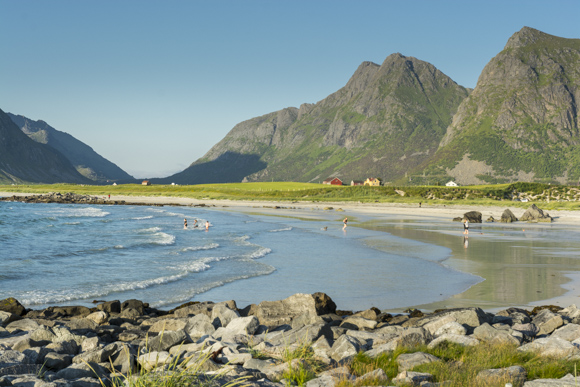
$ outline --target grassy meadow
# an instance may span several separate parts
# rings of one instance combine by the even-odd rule
[[[221,199],[250,201],[254,200],[291,202],[296,201],[321,202],[335,202],[390,203],[436,205],[443,204],[477,205],[482,206],[505,205],[508,201],[510,206],[526,208],[535,203],[545,209],[580,210],[580,188],[573,186],[564,186],[535,183],[520,183],[454,187],[432,186],[382,186],[378,187],[358,186],[334,186],[311,183],[289,182],[257,182],[252,183],[203,184],[195,185],[154,185],[146,186],[138,184],[98,185],[57,184],[45,185],[0,185],[0,192],[14,192],[24,193],[73,192],[79,194],[99,196],[114,195],[160,197],[182,197],[203,200],[217,200]]]

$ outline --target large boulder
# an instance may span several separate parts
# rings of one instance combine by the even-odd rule
[[[534,204],[532,204],[532,206],[520,217],[520,221],[543,222],[551,222],[553,218],[548,215],[550,214],[545,213]]]
[[[274,328],[286,324],[291,324],[293,319],[304,314],[307,314],[313,317],[336,312],[336,305],[325,293],[315,293],[313,294],[295,294],[283,300],[277,301],[266,301],[262,302],[257,306],[255,315],[259,320],[261,324],[270,328]]]
[[[14,298],[10,297],[2,300],[0,300],[0,311],[11,313],[18,316],[22,316],[26,313],[26,309],[25,308],[19,301]]]
[[[463,218],[471,223],[482,223],[482,215],[480,212],[476,211],[469,211],[471,212],[464,213]]]
[[[541,338],[529,343],[525,344],[518,348],[518,351],[527,352],[533,352],[538,354],[541,356],[566,359],[574,361],[580,360],[580,349],[571,343],[561,338]]]
[[[507,209],[502,213],[502,215],[500,221],[501,222],[506,223],[510,223],[518,221],[517,217],[515,216],[511,210]]]
[[[457,309],[453,309],[445,310],[429,316],[422,318],[416,322],[416,326],[422,327],[433,334],[440,328],[451,322],[456,322],[469,329],[472,329],[486,322],[490,323],[491,319],[481,308],[459,308]]]

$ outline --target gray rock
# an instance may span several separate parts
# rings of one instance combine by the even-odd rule
[[[502,213],[501,217],[500,222],[506,223],[510,223],[518,221],[517,217],[515,216],[511,210],[507,209]]]
[[[198,314],[188,319],[187,324],[185,328],[185,333],[186,331],[192,339],[201,338],[202,336],[214,334],[215,328],[212,323],[210,317],[205,314]]]
[[[239,313],[231,309],[223,304],[216,304],[212,310],[211,320],[213,324],[216,328],[222,327],[226,327],[232,320],[240,317]]]
[[[16,316],[9,312],[4,311],[0,310],[0,326],[5,326],[16,319]]]
[[[215,305],[213,302],[203,302],[187,306],[174,311],[174,315],[179,318],[184,317],[189,317],[200,314],[204,314],[208,317],[211,317],[212,310]]]
[[[40,347],[48,345],[51,342],[47,341],[37,341],[33,340],[28,337],[19,341],[12,346],[12,349],[20,352],[24,352],[27,348],[28,349],[35,347]]]
[[[225,328],[235,334],[253,335],[256,331],[259,325],[259,320],[254,316],[250,316],[246,317],[240,317],[232,319]]]
[[[1,300],[0,301],[0,311],[7,312],[13,314],[17,316],[22,316],[25,314],[26,310],[22,304],[17,300],[11,297]]]
[[[99,324],[91,319],[83,318],[74,318],[64,323],[64,324],[70,331],[74,331],[77,333],[87,333],[96,330]]]
[[[391,341],[391,342],[374,347],[371,349],[365,352],[365,354],[372,358],[374,358],[382,354],[386,353],[390,353],[396,350],[397,348],[397,344],[396,340]]]
[[[40,328],[40,326],[36,321],[29,319],[22,319],[20,320],[14,321],[10,323],[6,326],[6,330],[12,333],[16,331],[19,331],[32,332]]]
[[[433,355],[422,352],[417,352],[413,353],[402,354],[397,357],[397,362],[399,366],[399,370],[402,371],[412,370],[415,367],[424,364],[428,364],[434,362],[440,361],[440,359]]]
[[[564,377],[560,379],[537,379],[532,381],[528,381],[524,383],[523,387],[577,387],[578,383],[576,379],[573,375],[568,374]]]
[[[410,348],[418,346],[427,344],[432,340],[432,336],[429,331],[419,327],[420,328],[406,328],[395,340],[398,347],[405,347]]]
[[[415,372],[407,371],[403,371],[396,376],[392,381],[398,384],[403,384],[405,383],[415,385],[420,385],[424,382],[428,382],[433,380],[433,375],[426,373]]]
[[[580,309],[577,308],[576,305],[573,304],[563,309],[559,311],[557,313],[570,319],[575,319],[580,317]]]
[[[378,324],[376,320],[371,320],[360,316],[352,315],[354,316],[349,316],[344,319],[340,325],[340,327],[349,329],[360,330],[371,330],[375,329]]]
[[[148,349],[152,351],[156,351],[160,352],[169,350],[172,347],[187,342],[189,339],[187,335],[184,331],[170,331],[168,332],[164,332],[158,336],[149,339],[147,344]]]
[[[360,385],[364,385],[366,381],[367,382],[379,382],[383,385],[389,382],[389,380],[388,376],[385,372],[384,370],[379,368],[379,369],[374,370],[363,375],[356,379],[357,384]]]
[[[569,341],[574,341],[580,338],[580,325],[571,323],[558,328],[549,336],[552,338],[560,338]]]
[[[521,216],[520,221],[543,222],[552,222],[552,218],[548,215],[550,214],[545,213],[534,204],[532,204],[532,206]]]
[[[516,385],[520,385],[526,380],[527,376],[527,371],[523,367],[519,366],[512,366],[507,368],[491,369],[483,370],[478,373],[476,377],[478,381],[483,382],[489,385],[493,385],[493,384],[510,382]]]
[[[357,339],[347,335],[343,335],[337,340],[336,340],[331,349],[329,356],[337,362],[354,357],[358,352],[364,349],[364,343]]]
[[[542,356],[560,358],[572,360],[576,360],[580,359],[580,349],[579,349],[571,343],[565,340],[558,338],[541,338],[529,343],[519,346],[518,351],[537,353]]]
[[[61,370],[56,373],[56,377],[69,380],[74,380],[78,379],[85,378],[105,377],[108,373],[105,368],[95,363],[80,363],[76,364],[73,364],[68,367]]]
[[[49,369],[57,371],[65,368],[71,365],[73,357],[72,355],[56,353],[57,352],[50,352],[45,355],[43,364]]]
[[[173,360],[172,356],[166,351],[159,352],[153,351],[139,356],[137,360],[140,365],[146,370],[151,370],[171,363]]]
[[[113,343],[103,348],[93,350],[88,352],[84,352],[78,355],[73,358],[73,363],[108,363],[111,356],[117,351],[118,347],[116,343]]]
[[[90,314],[85,318],[93,321],[98,325],[104,324],[107,320],[109,316],[106,312],[102,311],[98,311]]]
[[[480,212],[476,211],[470,211],[466,213],[464,213],[463,218],[464,219],[468,220],[471,223],[482,223],[482,215]]]
[[[331,376],[320,376],[316,378],[309,381],[304,385],[307,387],[335,387],[338,382]]]
[[[519,345],[520,341],[509,333],[508,331],[496,329],[492,327],[487,323],[485,323],[474,329],[473,337],[484,342],[495,344],[500,344]]]
[[[430,316],[424,317],[417,321],[416,325],[427,330],[433,334],[444,325],[450,322],[456,322],[464,326],[472,329],[480,325],[485,322],[490,322],[490,318],[484,311],[479,308],[462,308],[458,309],[452,309],[440,312]]]
[[[116,300],[112,301],[108,301],[101,304],[97,305],[97,309],[101,311],[103,311],[109,314],[119,314],[121,311],[121,305],[119,300]]]
[[[97,348],[98,348],[100,342],[99,338],[95,336],[95,337],[86,338],[82,343],[81,346],[81,351],[84,352],[93,350]]]
[[[434,337],[438,337],[446,334],[465,335],[467,334],[467,331],[465,327],[455,321],[451,321],[443,325],[435,331],[433,335]]]
[[[553,332],[556,329],[560,327],[564,324],[562,317],[558,314],[554,313],[548,309],[542,309],[531,321],[539,328],[538,336],[549,334]]]
[[[434,348],[441,343],[446,341],[464,346],[474,346],[480,343],[475,337],[460,335],[446,334],[441,336],[440,336],[435,339],[428,344],[428,348],[430,349]]]
[[[20,352],[12,350],[0,350],[0,368],[13,366],[25,364],[29,364],[31,363],[30,359]]]
[[[136,310],[142,316],[145,312],[145,308],[149,306],[145,304],[142,301],[133,299],[132,299],[124,301],[121,305],[121,311],[123,311],[127,309],[131,309]]]
[[[169,319],[161,319],[156,322],[152,325],[150,327],[148,331],[150,333],[157,333],[167,331],[172,331],[185,330],[188,322],[188,318],[183,318],[173,319],[167,318]]]
[[[46,348],[62,354],[75,355],[79,352],[79,345],[73,340],[68,341],[64,341],[47,344]]]
[[[255,315],[259,320],[262,325],[272,328],[285,324],[291,324],[292,320],[298,316],[306,313],[312,316],[322,315],[336,312],[336,306],[332,300],[325,293],[315,293],[313,294],[296,294],[280,301],[265,301],[260,303],[256,308]]]
[[[538,334],[539,330],[537,326],[535,324],[531,323],[528,323],[524,324],[515,324],[511,327],[514,331],[518,331],[528,337],[534,337]]]

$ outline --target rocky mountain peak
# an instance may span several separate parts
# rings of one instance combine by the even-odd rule
[[[515,33],[509,38],[507,43],[504,49],[513,48],[517,48],[527,46],[536,42],[544,37],[549,35],[530,27],[524,26],[522,29]]]

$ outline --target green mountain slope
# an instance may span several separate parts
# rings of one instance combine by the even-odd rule
[[[90,181],[80,174],[60,152],[46,145],[35,142],[23,133],[7,114],[0,110],[0,183],[4,184],[28,182],[57,183],[89,183]]]
[[[435,157],[419,169],[419,173],[435,177],[445,175],[454,177],[460,184],[473,184],[485,182],[540,181],[577,182],[580,177],[580,143],[578,110],[580,98],[580,39],[566,39],[546,34],[525,26],[509,39],[504,49],[487,64],[479,78],[476,88],[458,109]]]
[[[130,180],[134,178],[128,174],[116,165],[98,154],[89,146],[67,133],[56,130],[45,122],[31,120],[23,116],[7,113],[14,123],[16,123],[24,133],[37,142],[47,145],[57,150],[69,160],[82,175],[94,181],[100,182],[126,180]]]
[[[397,178],[426,161],[435,153],[459,105],[469,94],[468,90],[458,85],[430,64],[411,57],[393,53],[380,66],[370,62],[362,63],[344,87],[316,104],[304,104],[299,108],[288,108],[246,121],[237,125],[203,157],[182,172],[163,180],[179,183],[226,182],[237,181],[266,181],[273,180],[320,181],[330,176],[337,176],[346,181],[374,176],[388,180]],[[222,160],[229,160],[227,167]]]

